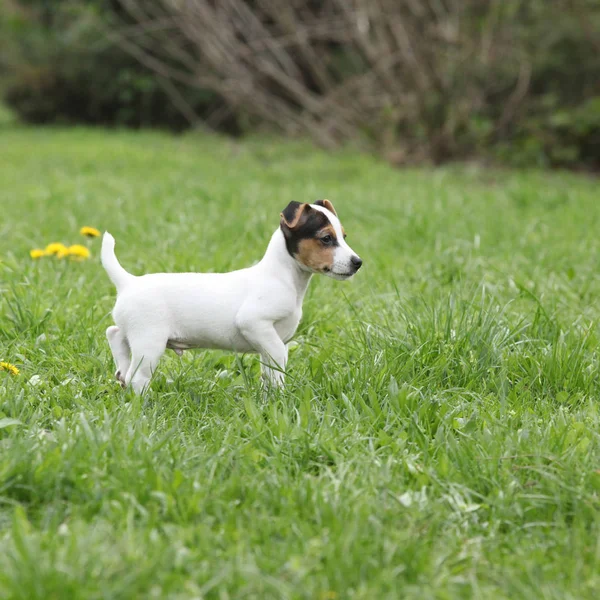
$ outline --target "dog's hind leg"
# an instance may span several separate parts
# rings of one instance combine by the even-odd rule
[[[166,349],[166,339],[158,341],[155,339],[137,339],[131,341],[132,359],[125,380],[126,385],[131,384],[137,394],[143,393],[147,387],[161,357]]]
[[[117,369],[115,375],[117,379],[123,387],[125,384],[125,376],[129,369],[131,360],[130,357],[130,349],[124,334],[117,326],[110,326],[106,331],[106,335],[115,363]]]

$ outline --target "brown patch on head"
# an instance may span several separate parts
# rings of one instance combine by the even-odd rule
[[[324,246],[318,238],[306,238],[299,241],[298,246],[298,250],[294,258],[313,271],[322,272],[328,272],[332,270],[334,259],[334,255],[335,247],[331,246]]]

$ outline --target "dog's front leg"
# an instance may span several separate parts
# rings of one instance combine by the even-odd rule
[[[246,320],[239,320],[238,324],[240,331],[249,344],[260,354],[262,363],[263,376],[268,383],[276,387],[282,387],[284,383],[284,375],[287,359],[287,350],[285,345],[277,333],[272,322],[263,320],[254,321]]]

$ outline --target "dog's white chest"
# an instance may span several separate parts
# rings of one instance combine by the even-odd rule
[[[281,340],[286,343],[292,338],[296,331],[302,316],[302,308],[298,308],[288,316],[276,322],[274,326]]]

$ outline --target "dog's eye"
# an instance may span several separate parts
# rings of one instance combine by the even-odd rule
[[[320,240],[324,245],[331,245],[333,241],[333,237],[331,235],[328,235],[321,237]]]

